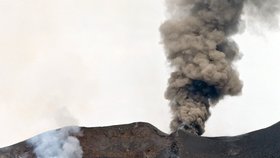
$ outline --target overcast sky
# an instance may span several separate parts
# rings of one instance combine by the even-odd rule
[[[166,15],[163,0],[105,0],[101,1],[90,0],[0,0],[0,122],[2,126],[0,133],[0,148],[26,139],[45,131],[69,125],[91,126],[102,126],[143,121],[149,122],[164,132],[169,132],[169,123],[171,119],[168,103],[163,96],[170,70],[166,61],[158,29]],[[280,34],[279,30],[257,29],[262,27],[255,26],[249,26],[246,31],[234,37],[237,41],[243,56],[236,66],[244,83],[243,94],[238,97],[228,97],[211,109],[212,116],[207,123],[205,136],[235,135],[266,127],[280,121],[280,67],[278,62],[280,58]]]

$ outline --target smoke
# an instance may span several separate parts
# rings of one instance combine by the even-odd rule
[[[80,129],[79,127],[66,127],[61,129],[44,133],[35,137],[31,138],[28,142],[29,143],[33,146],[34,146],[34,152],[38,158],[82,158],[83,153],[82,148],[79,141],[75,136],[79,135],[81,134]]]
[[[226,95],[234,96],[240,94],[242,89],[242,82],[239,78],[238,72],[235,69],[233,62],[240,58],[238,46],[233,40],[231,36],[238,32],[242,14],[244,10],[244,5],[248,5],[247,9],[252,13],[254,8],[258,8],[261,12],[255,17],[263,20],[265,16],[269,16],[269,20],[276,19],[274,15],[278,12],[279,8],[273,5],[280,3],[276,0],[269,1],[253,0],[167,0],[167,6],[170,18],[162,24],[160,28],[167,57],[174,71],[172,73],[168,82],[169,84],[164,96],[169,100],[173,115],[173,119],[170,125],[172,131],[176,131],[178,128],[182,128],[192,133],[200,135],[203,134],[205,123],[210,116],[209,107],[214,105]]]
[[[70,112],[67,108],[68,107],[63,106],[65,107],[61,107],[57,109],[54,116],[54,120],[57,125],[61,127],[61,126],[70,125],[68,126],[73,125],[78,125],[79,123],[79,122]]]
[[[250,27],[256,27],[259,29],[266,27],[264,28],[278,28],[279,20],[277,16],[275,16],[279,13],[280,9],[280,1],[278,0],[248,0],[247,3],[247,5],[245,5],[245,9],[244,9],[247,16],[248,23],[250,23]],[[249,16],[252,15],[254,16]]]

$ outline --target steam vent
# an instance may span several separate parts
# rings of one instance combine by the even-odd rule
[[[88,128],[68,127],[44,133],[28,140],[11,146],[0,149],[0,158],[87,158],[280,158],[280,122],[268,128],[242,135],[233,137],[203,137],[190,134],[180,130],[170,135],[163,133],[153,126],[147,123],[138,123],[105,127]]]

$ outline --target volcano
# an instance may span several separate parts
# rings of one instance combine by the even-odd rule
[[[91,128],[81,127],[81,135],[76,136],[80,143],[83,153],[82,157],[85,158],[280,158],[280,122],[270,127],[242,135],[231,137],[208,137],[198,136],[179,130],[169,135],[162,132],[150,124],[139,122],[130,124],[104,127],[95,127]],[[0,158],[37,158],[32,145],[27,140],[11,146],[0,149]],[[49,144],[50,147],[53,144]]]

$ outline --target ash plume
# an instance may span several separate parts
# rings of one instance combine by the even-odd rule
[[[206,120],[210,117],[209,107],[215,104],[226,95],[234,96],[240,94],[242,87],[242,82],[239,78],[238,72],[235,69],[233,62],[239,58],[239,50],[237,45],[230,36],[238,32],[240,20],[245,4],[251,8],[260,8],[263,13],[258,15],[266,15],[275,14],[279,9],[274,6],[271,12],[268,7],[279,2],[275,0],[270,1],[252,0],[247,1],[245,0],[166,0],[169,14],[169,19],[164,22],[160,28],[167,57],[173,69],[168,82],[169,84],[165,94],[166,99],[170,100],[170,104],[173,115],[173,119],[170,125],[172,132],[180,128],[192,133],[200,135],[203,134]],[[257,16],[262,20],[262,16]],[[271,19],[276,16],[270,16]]]
[[[28,144],[29,142],[34,148],[34,152],[38,158],[82,158],[83,153],[79,140],[74,136],[80,135],[80,128],[78,127],[66,127],[61,129],[48,132],[45,133],[32,138],[32,139],[28,140]]]

